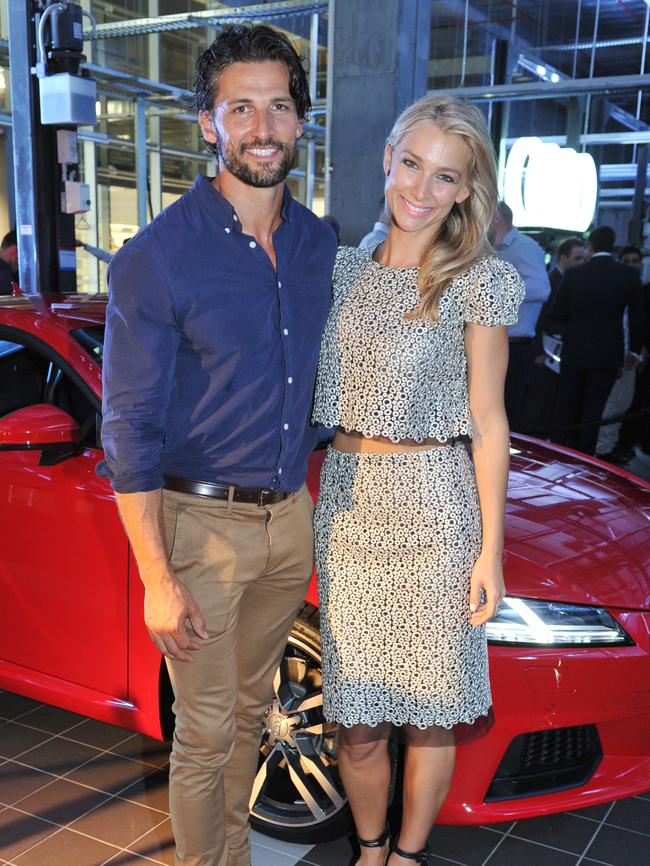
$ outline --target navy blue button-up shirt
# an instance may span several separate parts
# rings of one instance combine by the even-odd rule
[[[280,225],[273,236],[278,271],[252,236],[244,234],[234,209],[205,176],[198,176],[191,190],[164,211],[114,256],[110,265],[104,369],[104,404],[102,438],[106,459],[103,470],[117,492],[148,491],[162,487],[164,473],[209,482],[295,491],[304,482],[308,457],[317,437],[309,423],[319,346],[331,298],[331,277],[337,245],[332,230],[285,191]]]

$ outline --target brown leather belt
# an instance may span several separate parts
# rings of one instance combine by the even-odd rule
[[[261,507],[274,504],[284,500],[291,494],[287,491],[273,490],[261,488],[253,489],[191,480],[175,476],[164,475],[164,487],[173,491],[224,500],[230,499],[235,502],[240,502],[257,505]]]

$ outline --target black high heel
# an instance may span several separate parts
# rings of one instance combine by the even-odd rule
[[[429,853],[427,849],[423,849],[418,852],[408,852],[402,849],[395,843],[392,848],[392,851],[405,859],[411,860],[423,866],[427,866],[429,862],[428,857]]]
[[[359,836],[357,836],[357,842],[361,847],[374,848],[379,848],[384,846],[389,839],[390,833],[390,828],[387,822],[381,835],[375,839],[367,840],[363,839]],[[389,856],[390,854],[390,845],[389,847]]]

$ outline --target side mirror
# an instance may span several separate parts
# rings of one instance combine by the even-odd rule
[[[42,452],[39,465],[54,465],[78,453],[82,438],[82,432],[76,421],[64,411],[50,404],[36,404],[15,411],[0,419],[0,451],[38,450]]]

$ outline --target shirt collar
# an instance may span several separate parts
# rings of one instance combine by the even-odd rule
[[[196,177],[191,190],[196,194],[210,207],[216,207],[219,219],[225,227],[240,233],[242,229],[233,205],[212,185],[214,178],[199,174]],[[283,193],[283,199],[281,209],[281,218],[286,222],[291,223],[293,200],[289,187],[285,183]]]
[[[501,250],[506,248],[510,246],[515,240],[518,234],[517,228],[513,227],[503,238],[497,249]]]
[[[597,252],[593,253],[591,257],[592,259],[596,257],[603,256],[607,256],[612,257],[612,253],[603,251],[599,252]]]

